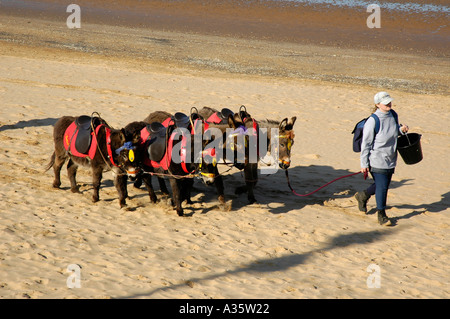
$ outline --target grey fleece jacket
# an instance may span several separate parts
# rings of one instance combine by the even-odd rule
[[[397,139],[399,134],[403,134],[390,111],[385,113],[378,109],[375,113],[380,120],[380,131],[375,136],[375,119],[369,117],[364,126],[360,158],[362,168],[371,167],[381,169],[391,169],[395,168],[397,160]]]

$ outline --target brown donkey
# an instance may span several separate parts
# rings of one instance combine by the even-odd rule
[[[135,146],[139,140],[139,136],[128,137],[128,142],[123,130],[117,130],[110,127],[105,121],[98,117],[80,116],[81,117],[64,116],[55,123],[54,130],[54,139],[55,149],[52,155],[49,163],[46,167],[46,171],[53,167],[55,177],[53,184],[53,188],[59,188],[61,184],[60,176],[60,172],[63,165],[68,160],[67,170],[69,179],[71,184],[71,191],[75,193],[80,193],[76,180],[76,174],[79,165],[91,167],[92,171],[94,192],[93,197],[93,202],[99,201],[99,192],[103,171],[108,170],[112,170],[114,175],[114,183],[119,195],[119,201],[120,207],[126,206],[127,191],[125,185],[126,185],[127,173],[135,172],[134,153]]]
[[[294,133],[293,129],[296,118],[295,116],[290,119],[286,118],[281,121],[267,120],[256,121],[246,110],[245,106],[241,106],[237,114],[226,108],[219,111],[213,108],[205,107],[200,110],[199,114],[210,121],[210,127],[220,128],[224,133],[224,146],[229,144],[225,144],[225,140],[230,137],[225,135],[225,131],[228,127],[233,129],[239,131],[242,126],[242,131],[256,132],[256,137],[257,145],[253,145],[257,150],[257,161],[253,160],[249,160],[249,148],[250,144],[246,144],[244,152],[245,158],[245,163],[237,163],[235,155],[233,165],[239,169],[244,171],[245,181],[245,186],[237,187],[235,191],[236,194],[247,192],[249,203],[254,203],[256,200],[253,190],[258,180],[258,161],[267,154],[272,153],[278,155],[278,163],[279,167],[285,170],[290,166],[291,159],[291,148],[294,142]],[[261,148],[259,144],[264,139],[266,139],[267,150]],[[274,138],[276,141],[277,149],[271,149]],[[272,129],[276,129],[278,133],[272,137]],[[229,145],[236,145],[235,142]],[[223,154],[226,154],[224,150]]]

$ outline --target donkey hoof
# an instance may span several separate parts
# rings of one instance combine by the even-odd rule
[[[120,209],[127,208],[128,205],[125,203],[120,203]]]
[[[177,211],[178,216],[180,216],[180,217],[184,216],[183,210],[179,211]]]
[[[81,193],[78,186],[77,187],[71,188],[71,192],[74,193]]]
[[[157,202],[158,201],[156,196],[150,196],[150,201],[152,204],[156,204]]]
[[[54,182],[52,185],[53,188],[59,189],[61,185],[61,183],[59,182]]]
[[[95,196],[93,196],[92,201],[94,203],[98,202],[100,200],[99,197]]]

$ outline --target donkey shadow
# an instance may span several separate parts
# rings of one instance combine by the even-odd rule
[[[325,202],[334,199],[351,198],[359,190],[367,188],[374,180],[370,179],[364,180],[361,174],[338,180],[324,188],[311,195],[302,197],[297,196],[289,189],[284,170],[280,169],[275,174],[269,175],[259,175],[259,179],[255,189],[255,196],[257,200],[256,204],[249,205],[246,194],[236,194],[235,189],[244,184],[244,178],[242,172],[235,172],[224,176],[225,192],[225,196],[227,201],[231,199],[232,203],[231,211],[235,211],[249,207],[256,207],[260,206],[274,214],[281,214],[304,208],[305,206],[318,204],[323,206]],[[355,172],[344,169],[336,169],[330,166],[317,165],[297,166],[288,169],[290,184],[297,194],[308,194],[329,182],[335,179]],[[207,186],[196,182],[195,190],[204,194],[199,200],[205,202],[210,202],[215,200],[215,188],[211,186]],[[392,181],[390,188],[397,188],[410,183],[413,179],[406,179],[399,181]]]
[[[225,199],[227,203],[225,207],[221,206],[217,198],[215,185],[206,185],[195,178],[192,194],[193,205],[184,204],[186,210],[185,216],[190,217],[196,214],[205,214],[217,211],[224,211],[235,212],[247,208],[262,208],[273,214],[284,214],[294,210],[298,210],[310,205],[324,205],[328,200],[352,198],[357,191],[365,189],[374,181],[370,178],[364,180],[361,174],[341,179],[308,196],[302,197],[294,195],[288,186],[284,170],[280,169],[273,175],[260,175],[255,188],[256,203],[249,205],[246,193],[237,194],[235,190],[245,184],[243,172],[234,169],[228,174],[223,175],[225,188]],[[330,166],[316,165],[296,166],[288,170],[291,185],[297,194],[307,194],[335,179],[355,172],[345,169],[336,169]],[[395,207],[400,208],[416,209],[416,211],[402,217],[397,217],[394,223],[399,219],[409,218],[427,211],[434,212],[439,212],[449,207],[450,197],[450,192],[443,195],[441,202],[424,205],[403,205]],[[390,187],[392,189],[410,184],[414,179],[404,179],[400,181],[392,181]],[[149,197],[141,187],[139,192],[131,191],[129,195],[131,199]],[[110,188],[114,187],[112,180],[105,179],[102,183],[102,188]],[[159,199],[167,200],[167,196],[155,190]],[[133,188],[133,181],[128,181],[128,188]],[[195,203],[202,203],[207,204],[200,207]],[[134,210],[131,204],[128,209]],[[369,210],[368,214],[374,213]],[[355,201],[355,210],[357,206]],[[152,205],[149,201],[148,205]]]
[[[0,126],[0,132],[7,130],[16,129],[22,129],[28,127],[52,126],[57,122],[58,118],[47,118],[43,119],[34,119],[23,121],[18,121],[17,123],[13,124],[4,125]]]

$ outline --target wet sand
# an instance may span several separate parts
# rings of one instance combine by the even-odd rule
[[[244,1],[239,5],[232,5],[228,2],[177,1],[173,2],[151,1],[147,2],[117,1],[112,4],[106,1],[80,1],[82,12],[82,29],[70,31],[65,24],[68,15],[65,11],[65,6],[54,1],[48,0],[38,7],[6,7],[2,11],[2,23],[0,38],[4,44],[13,43],[45,49],[53,48],[128,59],[132,62],[139,58],[139,63],[162,64],[214,71],[330,81],[337,83],[354,83],[421,93],[447,93],[450,68],[448,61],[449,35],[445,14],[423,14],[382,11],[382,29],[369,29],[366,25],[368,13],[353,9],[298,5],[288,2],[281,3],[253,1]]]
[[[366,24],[369,14],[364,7],[339,7],[319,4],[311,5],[289,1],[198,1],[194,0],[172,1],[144,1],[122,0],[112,2],[103,0],[87,1],[77,1],[82,9],[83,21],[89,23],[137,27],[171,31],[195,32],[204,34],[285,41],[306,44],[321,44],[345,47],[407,52],[439,56],[448,55],[450,35],[448,23],[448,13],[427,12],[429,13],[395,11],[382,8],[381,15],[382,24],[380,29],[369,29]],[[61,20],[67,4],[52,0],[44,0],[32,5],[25,1],[3,4],[2,12],[24,15],[37,16]],[[446,2],[440,1],[421,1],[427,3],[442,5]]]

